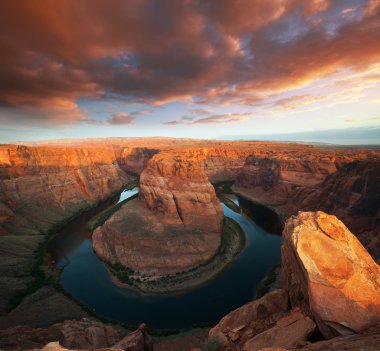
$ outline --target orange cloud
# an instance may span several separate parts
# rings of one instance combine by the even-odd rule
[[[357,11],[362,15],[354,19],[349,16],[343,19],[340,13],[349,11],[342,3],[325,0],[243,0],[239,1],[217,0],[160,1],[138,0],[123,1],[113,0],[53,0],[1,0],[0,5],[0,113],[3,120],[9,120],[4,113],[11,110],[15,119],[41,123],[50,118],[55,124],[90,120],[78,106],[81,99],[103,99],[114,98],[158,105],[180,100],[220,104],[233,103],[255,105],[283,92],[302,87],[343,69],[361,72],[380,60],[380,12],[379,1],[359,1]],[[329,28],[329,18],[335,14],[334,31]],[[312,99],[297,103],[306,105],[312,103]],[[297,104],[288,102],[288,108],[296,108]]]

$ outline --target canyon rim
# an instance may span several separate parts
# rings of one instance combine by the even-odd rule
[[[4,0],[0,2],[0,314],[0,351],[75,351],[79,350],[118,351],[203,351],[380,350],[380,0],[242,0],[236,1],[202,0],[77,0]]]

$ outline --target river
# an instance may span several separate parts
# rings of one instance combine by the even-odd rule
[[[161,329],[179,329],[214,324],[227,313],[253,299],[256,286],[270,268],[280,263],[280,249],[282,242],[281,236],[272,234],[260,227],[249,217],[243,213],[236,213],[223,204],[224,215],[238,222],[245,233],[246,239],[246,246],[222,274],[204,285],[187,292],[178,294],[156,295],[143,294],[133,289],[118,286],[113,281],[103,262],[97,257],[92,248],[91,233],[86,227],[88,220],[101,211],[116,203],[124,200],[137,193],[138,188],[122,191],[119,198],[114,198],[100,207],[86,212],[63,228],[51,241],[48,246],[49,253],[56,266],[61,270],[60,281],[61,285],[73,298],[94,311],[98,315],[133,326],[144,322],[150,327]],[[238,205],[242,200],[229,193],[227,196]]]

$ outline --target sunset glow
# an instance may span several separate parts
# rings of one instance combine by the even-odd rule
[[[2,0],[0,4],[0,81],[0,138],[2,142],[21,140],[123,136],[166,136],[200,138],[214,138],[359,128],[380,128],[380,0],[309,0],[211,1],[207,0],[165,1],[132,0],[128,1]]]

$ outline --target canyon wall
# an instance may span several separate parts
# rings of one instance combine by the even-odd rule
[[[237,189],[242,188],[248,189],[265,203],[271,206],[286,205],[297,190],[301,188],[314,186],[324,180],[327,175],[337,172],[335,156],[325,157],[321,157],[313,155],[309,155],[309,157],[280,155],[270,157],[253,155],[247,158],[243,167],[237,177],[236,185]]]
[[[17,145],[0,145],[0,243],[2,258],[0,265],[0,283],[2,287],[0,294],[0,313],[4,313],[10,306],[13,298],[27,290],[35,278],[30,275],[35,262],[35,253],[49,231],[56,226],[79,212],[88,208],[109,197],[127,185],[131,178],[123,169],[128,170],[132,173],[140,173],[152,153],[145,149],[134,150],[112,145],[89,145],[83,144],[79,146],[39,146],[33,147]]]
[[[147,165],[149,159],[154,155],[159,152],[159,150],[150,148],[142,147],[126,147],[121,149],[120,155],[118,156],[117,161],[121,169],[123,169],[126,173],[136,175],[140,175]]]
[[[247,157],[253,152],[253,148],[247,148],[244,144],[240,147],[235,147],[232,145],[227,145],[222,147],[214,147],[192,148],[184,149],[181,153],[183,158],[190,158],[199,162],[202,169],[211,182],[226,181],[234,181],[238,173],[243,166]]]
[[[380,245],[378,239],[380,235],[380,200],[378,195],[380,191],[380,159],[378,153],[370,154],[343,154],[341,151],[339,155],[323,156],[316,154],[309,157],[264,157],[250,156],[238,175],[236,183],[236,191],[243,196],[272,208],[284,219],[296,213],[300,210],[311,211],[323,210],[333,214],[344,220],[351,230],[356,232],[360,239],[376,260],[380,258]]]
[[[3,235],[8,234],[27,235],[45,233],[54,224],[86,207],[104,199],[128,183],[129,178],[120,168],[116,160],[117,156],[115,150],[108,148],[78,148],[74,147],[62,148],[11,146],[0,148],[0,175],[1,227],[0,231]]]

